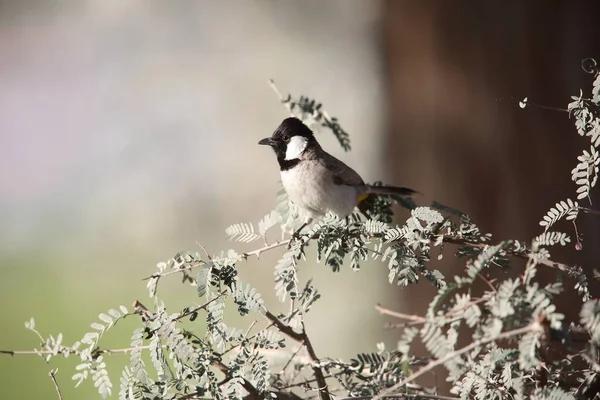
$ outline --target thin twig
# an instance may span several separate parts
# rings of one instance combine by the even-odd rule
[[[212,261],[212,257],[211,256],[208,252],[206,248],[200,243],[197,240],[196,244],[203,250],[209,261]]]
[[[497,341],[531,332],[543,332],[543,328],[538,321],[534,321],[529,325],[499,334],[495,336],[485,339],[480,339],[475,341],[469,345],[455,351],[449,353],[445,356],[439,359],[432,361],[411,375],[391,387],[386,389],[376,396],[373,397],[373,400],[378,400],[390,395],[403,386],[439,366],[478,347],[488,343]]]
[[[485,283],[489,286],[488,287],[493,291],[491,292],[496,292],[497,290],[493,285],[494,280],[491,280],[483,276],[484,275],[480,272],[477,272],[477,276]]]
[[[528,102],[527,106],[532,107],[534,107],[546,110],[564,112],[569,112],[569,110],[564,108],[549,106],[539,104],[531,102]]]
[[[273,79],[269,79],[269,84],[271,88],[275,93],[287,109],[290,114],[292,115],[291,107],[288,101],[287,103],[286,101],[282,94],[276,85]]]
[[[56,353],[52,350],[0,350],[0,354],[4,354],[12,356],[17,355],[50,355]],[[141,346],[125,348],[113,349],[98,349],[94,350],[94,353],[101,354],[118,354],[129,353],[134,350],[139,349],[149,349],[151,348],[150,344],[145,346]],[[58,354],[75,354],[78,352],[70,349],[66,348],[62,351],[58,350]]]
[[[260,258],[260,254],[264,251],[267,251],[275,248],[284,246],[290,243],[290,242],[289,238],[288,240],[278,241],[271,244],[255,250],[241,254],[243,258],[246,259],[249,257],[254,255],[258,258]]]
[[[295,351],[294,351],[289,359],[281,370],[284,374],[287,368],[291,363],[303,347],[303,346],[301,343]]]
[[[59,400],[63,400],[62,394],[58,384],[55,376],[58,371],[58,369],[54,370],[49,371],[49,375],[53,383],[57,393],[58,397]]]
[[[427,318],[422,317],[417,315],[411,315],[398,312],[389,309],[384,307],[378,303],[375,307],[378,312],[382,315],[387,315],[406,320],[418,323],[423,323],[427,322]]]

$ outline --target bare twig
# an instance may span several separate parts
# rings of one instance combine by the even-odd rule
[[[258,258],[260,258],[260,254],[265,251],[284,246],[290,243],[290,242],[289,238],[288,240],[278,241],[271,244],[255,250],[241,254],[243,258],[246,259],[251,256],[255,255]]]
[[[0,354],[4,354],[12,356],[17,355],[44,355],[51,354],[54,352],[50,350],[0,350]]]
[[[491,292],[496,292],[497,290],[493,285],[493,284],[495,280],[491,280],[487,278],[480,272],[478,272],[477,275],[483,282],[487,284],[487,286],[493,291]]]
[[[297,349],[293,352],[291,356],[286,363],[282,369],[281,370],[283,374],[287,368],[292,362],[299,352],[303,347],[302,343],[301,345],[299,345]]]
[[[478,347],[488,343],[497,341],[531,332],[543,332],[543,328],[538,321],[534,321],[529,325],[499,334],[495,336],[485,339],[480,339],[475,341],[469,345],[455,351],[449,353],[445,356],[436,360],[432,361],[411,375],[391,387],[386,389],[376,396],[373,397],[373,400],[383,399],[391,394],[403,386],[439,366]]]
[[[417,315],[411,315],[398,312],[389,309],[384,307],[378,303],[375,307],[378,312],[382,315],[387,315],[406,320],[411,321],[417,323],[423,323],[427,322],[427,318],[422,317]]]
[[[0,354],[4,354],[12,356],[17,355],[36,355],[40,356],[45,355],[50,355],[56,353],[52,350],[0,350]],[[97,354],[125,354],[137,349],[149,349],[152,347],[149,345],[145,346],[131,347],[126,348],[110,349],[97,349],[93,351]],[[59,350],[57,354],[77,354],[77,351],[66,348],[62,350],[64,351]]]
[[[55,376],[58,371],[58,369],[54,370],[49,371],[49,375],[53,383],[57,393],[58,397],[59,400],[63,400],[62,394],[58,384]]]
[[[207,257],[208,260],[211,261],[212,261],[212,257],[211,256],[207,250],[202,244],[197,241],[196,243],[203,251]]]
[[[286,102],[284,97],[276,85],[273,79],[269,79],[269,84],[271,88],[275,93],[287,109],[290,114],[292,114],[290,105]]]

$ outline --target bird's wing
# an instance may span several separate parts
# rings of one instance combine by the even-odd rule
[[[334,183],[340,185],[359,186],[364,185],[364,182],[360,175],[340,160],[329,154],[324,152],[321,159],[325,167],[332,175]]]

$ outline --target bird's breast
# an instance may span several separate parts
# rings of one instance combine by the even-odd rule
[[[312,218],[321,217],[330,211],[339,216],[344,217],[351,213],[357,203],[357,189],[351,186],[335,184],[333,178],[330,172],[323,168],[322,164],[316,163],[310,163],[305,161],[286,171],[281,171],[281,178],[282,184],[291,201],[300,208],[302,213]]]

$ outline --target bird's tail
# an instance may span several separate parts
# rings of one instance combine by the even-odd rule
[[[420,193],[416,191],[409,188],[383,185],[379,186],[371,185],[365,185],[366,190],[366,194],[384,194],[404,196],[409,196]]]
[[[419,194],[419,192],[408,188],[391,186],[383,185],[365,185],[364,190],[359,196],[358,203],[362,203],[371,194],[389,195],[410,196],[415,194]]]

